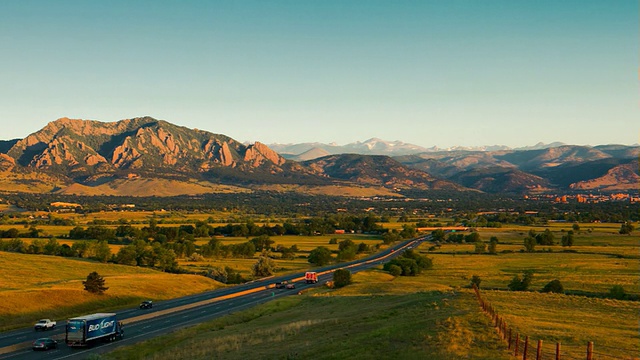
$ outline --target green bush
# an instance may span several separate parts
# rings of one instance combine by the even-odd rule
[[[331,261],[331,252],[327,247],[321,246],[311,251],[308,257],[308,262],[314,265],[319,266],[328,265]]]
[[[432,259],[421,255],[417,253],[412,250],[407,250],[397,258],[390,261],[385,264],[383,268],[386,271],[390,272],[391,266],[397,266],[402,270],[400,275],[405,276],[414,276],[420,274],[422,270],[431,269],[433,266]]]
[[[400,276],[402,273],[402,269],[400,266],[396,265],[390,265],[388,269],[388,272],[395,277]]]
[[[349,270],[345,269],[338,269],[333,273],[333,277],[334,287],[336,288],[340,288],[348,285],[352,283],[351,273]]]
[[[544,293],[564,293],[563,285],[561,283],[558,279],[555,279],[546,284],[542,290],[540,290]]]
[[[620,300],[624,300],[627,296],[627,295],[624,289],[621,285],[614,285],[610,290],[608,294],[608,297],[614,299]]]

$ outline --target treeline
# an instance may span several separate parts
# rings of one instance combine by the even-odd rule
[[[53,194],[3,194],[0,200],[13,204],[20,208],[32,211],[43,210],[54,211],[50,204],[57,201],[77,203],[83,206],[76,212],[87,213],[122,209],[124,205],[135,204],[135,210],[152,211],[175,211],[198,212],[226,211],[247,214],[259,214],[267,216],[317,216],[322,213],[332,213],[341,208],[349,209],[350,213],[362,213],[369,211],[383,217],[397,217],[406,214],[434,214],[438,216],[456,217],[467,220],[470,226],[481,226],[485,223],[509,223],[536,224],[551,220],[562,220],[570,222],[591,222],[595,221],[610,222],[640,221],[640,203],[618,202],[605,202],[584,204],[578,203],[560,204],[543,200],[536,201],[523,199],[519,197],[506,197],[502,195],[470,192],[434,191],[411,191],[401,193],[407,197],[402,199],[380,198],[376,200],[335,196],[312,196],[303,194],[262,191],[257,191],[250,194],[209,194],[197,196],[155,197],[77,196]],[[509,210],[495,214],[483,215],[475,219],[479,209],[486,211]],[[530,216],[526,211],[533,211],[538,213]]]

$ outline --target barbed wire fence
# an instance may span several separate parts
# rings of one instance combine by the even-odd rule
[[[507,342],[509,352],[518,359],[529,360],[630,360],[636,360],[640,359],[640,355],[637,350],[608,347],[609,346],[599,346],[596,352],[594,342],[590,341],[584,346],[568,345],[564,345],[559,342],[551,345],[544,344],[543,340],[534,341],[527,336],[516,332],[495,309],[490,303],[483,298],[478,288],[474,283],[473,287],[475,294],[484,313],[491,318],[492,323],[501,338]],[[619,355],[620,352],[625,352],[632,355]]]

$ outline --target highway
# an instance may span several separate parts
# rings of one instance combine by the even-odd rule
[[[20,360],[25,359],[83,359],[93,355],[111,351],[117,347],[129,345],[171,332],[181,328],[191,326],[285,296],[296,295],[300,291],[323,284],[332,279],[332,271],[345,267],[353,273],[371,268],[383,263],[397,256],[406,248],[411,248],[428,239],[428,235],[420,238],[408,240],[393,246],[383,251],[359,260],[313,269],[319,276],[318,284],[306,284],[303,279],[304,273],[292,274],[264,279],[240,285],[170,300],[154,303],[153,309],[141,310],[137,308],[117,311],[118,320],[124,323],[124,339],[109,343],[98,343],[88,348],[69,348],[64,343],[65,321],[58,321],[56,329],[42,332],[35,332],[33,327],[0,333],[0,359]],[[57,349],[36,352],[31,349],[31,343],[39,337],[53,337],[59,341]],[[275,289],[273,284],[285,280],[295,283],[296,289]]]

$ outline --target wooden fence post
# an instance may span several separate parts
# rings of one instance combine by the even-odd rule
[[[526,360],[527,358],[528,345],[529,341],[529,337],[527,336],[526,335],[523,350],[523,360]]]
[[[508,350],[512,349],[511,348],[512,336],[512,330],[513,329],[509,328],[508,335]]]
[[[593,356],[593,342],[588,342],[587,351],[587,360],[592,360]]]
[[[538,340],[536,356],[536,360],[541,360],[542,352],[542,346],[543,342],[542,340]]]
[[[519,344],[519,333],[517,333],[516,336],[515,347],[514,356],[518,356]]]
[[[559,341],[556,345],[556,355],[555,360],[561,360],[561,344]]]

